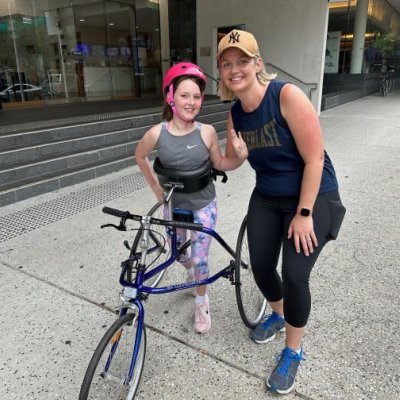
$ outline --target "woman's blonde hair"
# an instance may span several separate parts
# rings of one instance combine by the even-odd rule
[[[237,97],[236,96],[233,91],[227,88],[227,87],[222,79],[220,79],[217,90],[217,94],[223,102],[224,101],[229,101],[233,100]],[[277,74],[275,73],[269,73],[266,71],[264,63],[262,63],[262,68],[260,72],[256,74],[258,81],[261,85],[265,85],[270,81],[276,78]]]

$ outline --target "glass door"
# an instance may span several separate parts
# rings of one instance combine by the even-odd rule
[[[107,32],[106,55],[109,68],[109,73],[111,85],[110,94],[113,98],[123,98],[135,96],[140,96],[140,84],[135,75],[135,61],[133,49],[133,41],[135,37],[135,24],[136,18],[135,14],[134,1],[105,1]]]
[[[106,3],[106,15],[108,31],[108,53],[112,83],[112,96],[117,97],[125,96],[131,94],[138,97],[149,95],[160,95],[162,74],[161,67],[159,1],[109,0]]]
[[[110,67],[109,58],[107,54],[108,44],[108,39],[106,11],[105,3],[102,0],[94,3],[76,5],[73,7],[74,21],[74,41],[73,46],[69,54],[69,64],[73,65],[77,84],[77,96],[91,100],[102,99],[110,99],[112,91],[112,83],[110,73]]]

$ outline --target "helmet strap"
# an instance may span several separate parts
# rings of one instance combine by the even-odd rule
[[[175,105],[174,98],[173,83],[171,83],[169,87],[168,93],[167,96],[167,101],[173,112],[178,118],[185,122],[194,122],[194,120],[189,120],[185,119],[179,114]]]
[[[176,108],[174,100],[174,96],[173,83],[171,83],[169,87],[168,93],[167,95],[167,99],[168,103],[170,106],[174,114],[175,112],[176,114]]]

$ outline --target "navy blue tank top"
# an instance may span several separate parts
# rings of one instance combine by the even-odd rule
[[[240,100],[236,101],[231,110],[234,128],[236,132],[241,132],[242,136],[248,147],[249,153],[248,161],[256,173],[256,188],[265,195],[277,197],[299,197],[304,166],[303,160],[297,149],[294,139],[284,118],[281,113],[280,106],[280,92],[285,82],[271,80],[262,101],[258,108],[251,112],[243,111]],[[339,189],[334,168],[328,155],[325,151],[324,164],[319,194]]]

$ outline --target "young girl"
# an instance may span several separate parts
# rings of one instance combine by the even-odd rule
[[[268,301],[273,311],[249,335],[255,343],[268,343],[279,331],[286,331],[286,343],[276,366],[266,380],[267,386],[276,393],[287,394],[293,389],[298,366],[303,357],[302,337],[311,309],[309,282],[311,271],[324,245],[330,240],[336,238],[345,210],[340,200],[336,175],[331,160],[324,151],[322,133],[317,115],[311,103],[302,91],[292,84],[276,81],[273,76],[266,73],[256,40],[252,34],[241,30],[233,30],[220,40],[217,57],[221,78],[219,93],[222,100],[237,100],[232,107],[228,120],[228,132],[233,128],[241,133],[248,147],[248,160],[256,174],[256,184],[249,203],[247,228],[250,257],[256,283]],[[231,134],[227,139],[226,155],[235,158]],[[282,275],[277,274],[279,253],[282,252]]]
[[[225,171],[237,168],[247,157],[247,148],[241,137],[231,132],[231,140],[236,158],[227,158],[220,153],[218,137],[214,128],[210,125],[197,123],[195,120],[201,109],[206,82],[205,74],[197,65],[190,63],[179,63],[170,68],[163,81],[163,91],[165,102],[163,113],[163,122],[152,127],[144,135],[137,146],[135,154],[136,161],[143,174],[159,202],[164,203],[164,194],[156,175],[153,170],[148,157],[153,150],[157,150],[158,157],[164,167],[187,171],[193,170],[201,166],[208,160],[212,161],[214,168]],[[210,182],[207,186],[193,193],[174,193],[172,197],[173,207],[193,211],[194,222],[200,223],[209,228],[214,229],[216,223],[217,207],[214,183]],[[191,232],[191,254],[189,258],[183,256],[180,261],[187,270],[188,281],[206,279],[209,273],[208,259],[211,237],[200,232]],[[206,333],[211,327],[209,300],[205,285],[195,288],[195,313],[194,330],[199,333]],[[187,232],[183,230],[178,230],[178,241],[183,243]],[[168,218],[168,210],[165,206],[164,215]]]

